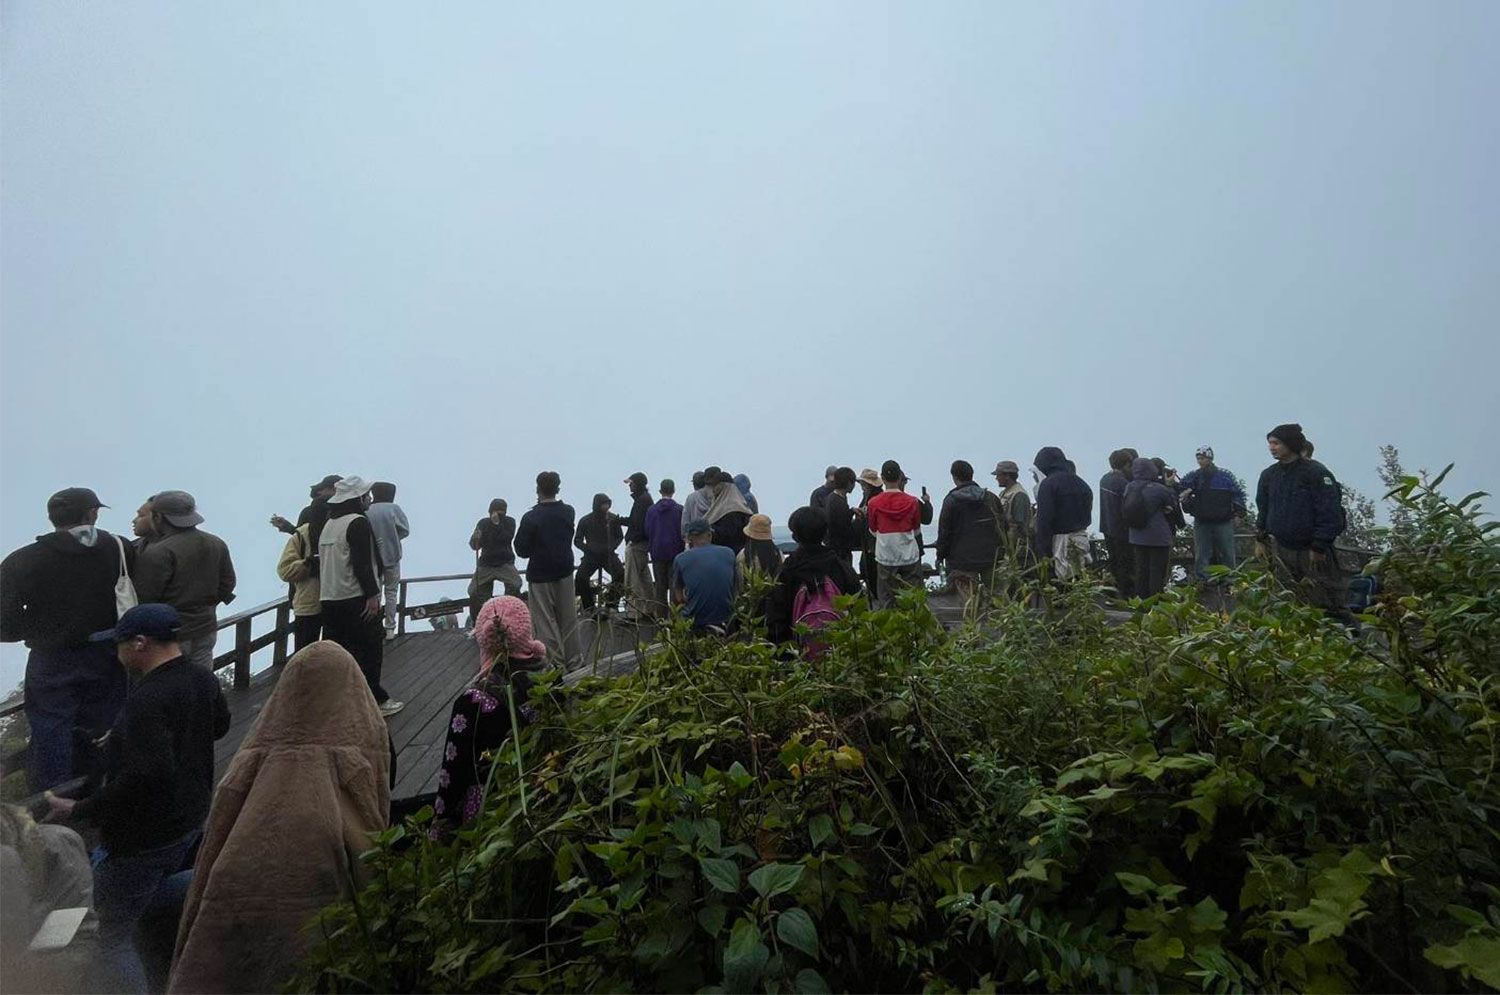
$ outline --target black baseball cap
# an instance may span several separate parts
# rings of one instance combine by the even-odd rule
[[[642,472],[637,471],[629,476],[624,482],[636,485],[642,488],[648,487],[648,477]]]
[[[310,490],[322,490],[330,488],[334,486],[343,479],[341,475],[335,474],[330,474],[325,476],[322,480],[310,486]]]
[[[94,633],[89,640],[93,642],[122,642],[137,636],[144,636],[161,641],[176,641],[181,622],[177,609],[169,605],[160,603],[148,603],[132,607],[122,614],[114,628]]]
[[[98,508],[107,508],[92,489],[83,487],[69,487],[55,493],[48,499],[47,510],[49,517],[64,511],[84,512]]]

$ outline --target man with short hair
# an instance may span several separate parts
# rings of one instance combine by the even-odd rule
[[[1134,578],[1134,550],[1129,540],[1129,526],[1125,523],[1121,509],[1124,492],[1131,482],[1132,463],[1139,456],[1134,448],[1119,448],[1109,455],[1110,471],[1099,481],[1100,530],[1104,537],[1108,558],[1108,564],[1118,595],[1127,600],[1135,595]]]
[[[695,635],[721,631],[732,620],[735,576],[735,552],[728,547],[714,544],[711,525],[701,518],[686,525],[688,548],[674,559],[672,578],[673,600],[683,607],[683,613],[692,623]]]
[[[824,483],[812,491],[807,506],[827,511],[824,505],[828,496],[835,490],[835,477],[839,468],[834,464],[830,464],[825,468]]]
[[[384,597],[384,617],[385,639],[390,640],[396,638],[400,577],[400,563],[402,555],[402,540],[409,536],[409,522],[403,510],[395,503],[396,485],[381,481],[371,485],[371,503],[366,511],[366,516],[374,533],[379,556]]]
[[[966,603],[979,588],[991,582],[999,552],[998,503],[994,496],[975,482],[972,465],[964,460],[955,460],[949,469],[954,486],[944,498],[939,516],[937,541],[935,551],[937,563],[946,564],[957,594]]]
[[[389,717],[404,709],[404,702],[390,697],[381,682],[384,649],[381,616],[381,588],[379,580],[379,559],[373,530],[365,513],[370,503],[371,484],[354,474],[341,479],[327,505],[328,517],[320,535],[318,545],[320,603],[325,639],[338,643],[353,656],[370,689],[383,716]]]
[[[624,563],[626,593],[631,612],[637,621],[649,620],[654,614],[652,602],[653,588],[650,567],[650,550],[646,527],[646,517],[653,505],[649,492],[648,479],[644,473],[637,471],[624,480],[630,488],[632,504],[628,517],[624,539],[626,550]]]
[[[1346,624],[1354,624],[1349,608],[1348,577],[1338,568],[1333,545],[1345,527],[1341,488],[1326,466],[1302,454],[1310,446],[1299,423],[1279,425],[1267,435],[1268,449],[1275,462],[1261,473],[1257,489],[1257,541],[1276,572],[1296,588],[1308,602]]]
[[[480,609],[493,595],[495,581],[501,581],[506,596],[520,596],[522,586],[521,577],[516,567],[513,546],[516,530],[515,520],[509,516],[507,501],[497,497],[489,503],[487,516],[477,522],[469,541],[469,547],[478,553],[475,572],[468,588],[470,603],[469,629],[474,627]]]
[[[933,509],[925,487],[920,502],[904,492],[905,476],[897,460],[885,460],[880,471],[883,491],[871,499],[866,509],[866,521],[874,538],[878,585],[874,607],[886,608],[893,602],[897,587],[921,587],[923,576],[921,557],[921,526],[932,521]]]
[[[826,544],[846,565],[853,566],[853,553],[862,549],[867,531],[864,518],[856,514],[849,504],[848,498],[857,485],[857,477],[851,467],[838,467],[833,477],[833,488],[824,499],[822,510],[826,519]]]
[[[108,738],[103,782],[96,792],[81,800],[46,796],[53,818],[86,820],[98,825],[103,843],[95,855],[94,894],[103,976],[91,991],[145,992],[147,980],[134,944],[135,926],[167,878],[188,867],[209,809],[214,783],[214,743],[229,731],[230,713],[216,677],[184,658],[177,636],[182,619],[171,605],[145,602],[123,613],[115,626],[92,637],[116,653],[120,664],[137,678]]]
[[[515,552],[528,560],[526,576],[530,591],[528,601],[537,638],[547,646],[548,658],[569,670],[581,663],[577,631],[577,610],[573,585],[573,558],[574,508],[559,500],[560,476],[554,471],[542,471],[536,478],[537,504],[522,516],[515,537]]]
[[[197,510],[194,497],[186,491],[174,490],[159,492],[151,499],[153,538],[140,555],[135,584],[139,601],[172,604],[183,621],[178,639],[185,659],[212,672],[217,631],[216,606],[233,602],[236,577],[229,551],[222,539],[197,528],[205,519]]]
[[[1092,520],[1093,491],[1078,475],[1074,463],[1068,460],[1060,448],[1048,446],[1039,450],[1033,464],[1044,477],[1036,491],[1035,522],[1036,552],[1041,559],[1051,558],[1053,574],[1060,581],[1082,576],[1085,567],[1092,562],[1088,533]]]
[[[1233,570],[1237,565],[1233,522],[1247,515],[1246,495],[1234,475],[1215,466],[1213,448],[1201,445],[1196,452],[1197,468],[1184,476],[1176,484],[1184,509],[1194,516],[1195,577],[1200,583],[1208,581],[1208,568],[1214,561]]]
[[[645,526],[653,572],[653,614],[665,618],[669,610],[670,583],[672,562],[685,548],[681,519],[684,509],[674,500],[675,482],[667,477],[659,483],[660,498],[646,513]]]
[[[90,488],[67,488],[50,496],[46,511],[53,530],[7,556],[0,564],[0,642],[24,641],[29,649],[24,682],[24,707],[30,730],[28,773],[33,792],[47,788],[73,777],[75,727],[101,734],[112,726],[125,700],[126,680],[109,647],[89,642],[92,633],[112,625],[117,618],[116,585],[123,573],[134,574],[135,547],[96,527],[99,509],[105,507]]]

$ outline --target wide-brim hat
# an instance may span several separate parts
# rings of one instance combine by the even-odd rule
[[[998,461],[991,474],[998,476],[1002,474],[1007,474],[1018,477],[1020,472],[1018,464],[1013,461],[1007,460]]]
[[[752,539],[769,541],[772,537],[771,528],[771,520],[769,516],[762,514],[756,514],[751,516],[747,524],[743,529],[743,534]]]
[[[372,482],[369,482],[358,476],[348,476],[342,478],[335,486],[333,494],[330,499],[330,503],[339,503],[363,497],[372,488]]]
[[[866,485],[877,488],[882,488],[884,486],[879,474],[875,469],[866,467],[862,470],[858,477],[859,482]]]

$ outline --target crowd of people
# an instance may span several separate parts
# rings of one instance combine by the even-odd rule
[[[91,901],[99,920],[97,970],[103,990],[142,991],[165,983],[148,970],[142,925],[165,908],[174,991],[270,990],[286,979],[302,928],[320,906],[358,884],[357,853],[388,816],[396,759],[383,721],[403,708],[380,685],[384,645],[394,635],[402,544],[411,529],[391,484],[332,474],[315,484],[296,523],[273,515],[272,524],[289,535],[276,572],[290,587],[296,653],[215,793],[213,744],[229,730],[232,715],[213,672],[217,606],[233,600],[236,574],[226,545],[207,531],[192,494],[164,490],[140,505],[129,542],[97,528],[99,497],[88,488],[66,488],[48,499],[49,532],[0,562],[0,639],[29,645],[24,708],[32,730],[27,773],[50,821],[87,824],[99,835],[86,888],[46,889],[32,872],[7,877],[27,914],[54,891]],[[915,493],[896,459],[862,471],[831,464],[807,502],[787,516],[792,548],[779,547],[747,477],[712,466],[692,475],[692,490],[679,505],[674,480],[660,479],[654,501],[644,472],[625,478],[632,504],[622,517],[602,492],[580,519],[563,499],[557,472],[537,474],[535,504],[516,521],[497,497],[469,535],[476,564],[469,590],[470,625],[480,658],[475,678],[454,702],[434,800],[439,834],[475,817],[490,759],[532,715],[527,701],[532,675],[544,664],[578,667],[578,614],[624,599],[627,619],[645,623],[680,614],[696,635],[723,633],[735,626],[743,592],[769,638],[814,660],[824,651],[817,632],[839,615],[839,598],[863,593],[878,608],[925,580],[923,527],[937,520],[935,558],[964,599],[1036,579],[1065,583],[1090,568],[1094,491],[1059,447],[1043,447],[1032,461],[1037,486],[1029,492],[1013,459],[995,463],[993,491],[979,484],[968,461],[952,462],[952,487],[936,506],[924,486]],[[1114,451],[1098,488],[1107,567],[1121,598],[1147,598],[1163,590],[1178,531],[1192,515],[1196,580],[1212,583],[1211,565],[1236,566],[1234,526],[1250,509],[1244,489],[1204,445],[1187,475],[1127,447]],[[1295,423],[1266,436],[1273,463],[1261,473],[1255,493],[1255,529],[1267,562],[1329,613],[1347,618],[1347,588],[1331,550],[1345,526],[1339,486]],[[7,812],[3,855],[82,853]],[[301,817],[310,798],[338,818]]]

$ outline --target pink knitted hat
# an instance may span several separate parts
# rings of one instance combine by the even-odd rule
[[[500,596],[491,599],[482,606],[475,624],[475,637],[481,652],[480,673],[486,673],[501,655],[509,659],[531,660],[545,658],[546,646],[534,638],[529,611],[526,603],[513,596]]]

